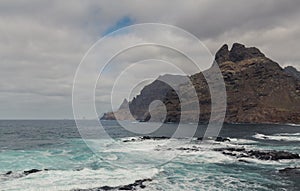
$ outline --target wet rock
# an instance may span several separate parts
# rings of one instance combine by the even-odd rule
[[[141,180],[137,180],[132,184],[127,185],[119,187],[118,190],[133,190],[137,187],[143,188],[142,189],[146,187],[143,183],[147,181],[152,181],[152,179],[143,179]]]
[[[6,178],[15,178],[13,179],[17,178],[21,178],[28,175],[32,173],[34,173],[42,171],[42,170],[35,169],[31,169],[31,170],[20,172],[7,171],[7,172],[2,175]]]
[[[104,190],[110,190],[115,189],[113,187],[105,186],[102,187],[96,190],[101,190],[99,189]]]
[[[148,136],[144,136],[140,138],[143,140],[158,140],[169,139],[169,137],[163,136],[152,137]]]
[[[12,171],[9,171],[5,173],[5,175],[9,175],[12,174]]]
[[[43,170],[35,169],[30,169],[32,170],[24,171],[23,173],[24,175],[28,175],[34,173],[40,172]]]
[[[250,163],[251,162],[241,159],[237,160],[240,162],[246,163]]]
[[[217,137],[215,140],[215,141],[220,142],[226,142],[226,141],[230,142],[230,139],[229,138]]]
[[[213,150],[218,151],[219,151],[223,153],[225,155],[234,156],[238,158],[246,157],[251,158],[256,158],[262,160],[273,160],[292,159],[300,159],[300,158],[299,154],[287,152],[285,151],[273,151],[275,150],[269,151],[250,150],[246,150],[245,148],[233,148],[229,147],[231,148],[218,148]]]
[[[169,137],[163,136],[152,136],[154,137],[150,136],[143,136],[141,137],[137,138],[139,139],[134,138],[126,140],[123,140],[123,142],[133,142],[137,141],[152,140],[158,140],[169,139]]]
[[[149,136],[144,136],[140,138],[143,140],[150,140],[152,138]]]
[[[150,182],[153,180],[151,179],[142,179],[140,180],[136,180],[134,183],[126,185],[118,186],[114,187],[108,186],[104,186],[96,188],[86,189],[75,189],[71,191],[100,191],[117,190],[134,190],[139,189],[137,188],[143,189],[147,186],[144,185],[145,182]]]
[[[122,141],[125,142],[135,142],[137,140],[133,138],[132,139],[124,140]]]
[[[4,174],[3,175],[7,178],[21,178],[31,174],[36,173],[43,171],[48,171],[49,169],[40,170],[38,169],[32,169],[25,171],[21,172],[17,172],[9,171]]]
[[[231,139],[222,137],[218,136],[220,137],[210,138],[205,138],[206,141],[207,139],[210,140],[214,140],[218,142],[226,142],[226,141],[230,142],[230,140]],[[200,141],[204,140],[204,138],[202,137],[198,137],[197,140]]]
[[[177,148],[177,150],[185,151],[189,152],[194,151],[192,152],[200,151],[200,148],[193,146],[192,148],[184,147]]]
[[[263,160],[272,160],[289,159],[298,159],[300,158],[298,154],[286,152],[284,151],[258,151],[250,150],[247,154],[256,158]]]

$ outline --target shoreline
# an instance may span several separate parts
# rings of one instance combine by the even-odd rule
[[[257,123],[248,122],[242,123],[233,123],[223,122],[223,125],[280,125],[293,126],[300,127],[300,124],[290,123],[273,123],[269,122]],[[134,123],[160,123],[158,122],[146,122],[125,120],[120,120],[122,121]],[[178,124],[181,122],[165,122],[161,124]],[[119,121],[114,119],[113,120],[109,119],[111,120],[103,119],[99,119],[99,121],[117,121],[115,122]],[[197,123],[183,122],[182,124],[195,124]],[[198,123],[198,125],[206,125],[209,123]]]

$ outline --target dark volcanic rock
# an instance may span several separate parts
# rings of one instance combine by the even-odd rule
[[[158,140],[169,139],[169,137],[163,136],[154,136],[152,137],[148,136],[145,136],[141,137],[141,140]]]
[[[240,162],[246,163],[250,163],[251,162],[241,159],[237,160]]]
[[[23,172],[24,175],[28,175],[34,173],[41,172],[42,171],[44,170],[35,169],[30,169],[32,170],[24,171]],[[45,170],[43,171],[48,171],[48,169],[43,169]]]
[[[213,150],[218,151],[219,151],[223,153],[225,155],[234,156],[238,158],[245,157],[252,158],[256,158],[262,160],[273,160],[292,159],[300,159],[300,158],[299,154],[287,152],[285,151],[273,151],[275,150],[269,151],[250,150],[246,150],[245,148],[218,148]]]
[[[241,44],[235,43],[229,51],[227,45],[223,45],[221,49],[216,53],[215,59],[222,73],[226,88],[227,100],[225,123],[291,123],[300,124],[300,80],[296,77],[300,74],[296,69],[287,67],[286,69],[282,69],[277,63],[268,58],[258,49],[254,47],[248,48]],[[160,121],[165,117],[165,122],[179,122],[182,116],[182,122],[208,123],[211,115],[211,97],[208,84],[203,74],[213,78],[215,73],[213,67],[201,73],[197,73],[189,77],[194,86],[184,83],[178,84],[177,91],[162,82],[158,80],[143,88],[140,95],[139,95],[129,102],[129,108],[135,119],[143,121],[147,120],[151,118],[155,121]],[[161,116],[160,109],[154,110],[149,117],[148,108],[150,103],[157,99],[164,102],[167,112],[167,116]],[[198,98],[193,100],[188,94],[195,88]],[[123,119],[132,119],[121,109],[115,113],[120,113]],[[196,112],[195,106],[200,104],[200,116],[191,115]],[[114,119],[113,113],[108,113],[103,116],[103,119]],[[187,110],[182,110],[182,108],[190,108]]]
[[[184,147],[177,148],[177,150],[185,151],[190,152],[191,151],[195,152],[196,151],[200,151],[201,148],[199,147],[194,146],[190,148]]]
[[[26,175],[33,174],[31,173],[36,173],[41,171],[43,170],[34,169],[32,169],[30,170],[22,172]]]
[[[15,178],[21,178],[27,176],[31,174],[36,173],[43,171],[48,171],[48,169],[41,170],[37,169],[32,169],[25,171],[21,172],[17,172],[9,171],[3,174],[5,178],[10,178],[8,179]]]
[[[289,159],[298,159],[300,158],[298,154],[286,152],[284,151],[257,151],[251,150],[246,153],[250,156],[254,156],[256,158],[263,160],[272,160]]]
[[[103,186],[98,188],[84,189],[75,189],[72,191],[99,191],[116,190],[136,190],[138,188],[144,189],[146,186],[145,187],[144,182],[150,182],[153,180],[151,179],[142,179],[140,180],[136,180],[134,183],[126,185],[118,186],[114,187],[108,186]]]
[[[215,141],[220,142],[226,142],[226,141],[230,142],[230,139],[229,138],[217,137],[215,140]]]
[[[170,139],[170,137],[162,136],[141,136],[143,137],[139,137],[138,139],[133,138],[131,139],[123,140],[123,142],[134,142],[138,141],[151,140],[159,140]]]
[[[12,171],[9,171],[5,173],[5,175],[9,175],[12,174]]]

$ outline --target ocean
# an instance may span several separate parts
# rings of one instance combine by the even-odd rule
[[[80,189],[92,190],[98,188],[115,190],[121,186],[132,184],[136,181],[145,179],[142,187],[133,185],[133,189],[140,190],[255,190],[300,190],[300,181],[294,177],[279,172],[280,169],[300,166],[300,159],[268,160],[263,160],[253,157],[237,157],[233,155],[227,155],[216,149],[221,148],[243,148],[247,150],[267,150],[286,151],[300,154],[300,126],[293,125],[225,124],[219,136],[228,137],[230,141],[221,142],[209,140],[204,143],[194,138],[187,140],[183,138],[177,138],[167,139],[160,136],[169,136],[177,128],[177,124],[166,124],[158,131],[150,134],[159,138],[153,139],[148,137],[140,138],[142,135],[128,132],[115,121],[102,121],[103,125],[110,138],[100,137],[92,137],[88,139],[82,139],[73,120],[0,120],[0,190],[62,190],[66,191]],[[148,123],[132,123],[131,125],[137,128],[147,128]],[[82,122],[88,127],[98,127],[93,122],[86,121]],[[202,131],[205,127],[200,125],[196,135],[200,138]],[[23,172],[34,169],[42,170],[34,173],[27,173]],[[187,132],[190,124],[186,125]]]

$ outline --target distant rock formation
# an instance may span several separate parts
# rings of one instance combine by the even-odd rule
[[[160,76],[154,81],[150,84],[146,86],[141,90],[140,94],[135,97],[129,102],[125,99],[118,110],[114,112],[109,112],[104,114],[101,118],[101,120],[112,120],[116,119],[123,120],[131,120],[148,121],[149,115],[148,108],[151,103],[156,100],[164,101],[166,97],[167,93],[176,88],[180,84],[184,83],[189,79],[185,76],[175,75],[165,74],[167,75]]]
[[[294,67],[287,67],[283,69],[275,62],[268,58],[258,49],[254,47],[247,48],[243,45],[238,43],[234,43],[230,51],[227,44],[223,45],[215,55],[215,64],[218,64],[223,76],[226,88],[227,98],[227,108],[225,120],[226,123],[295,123],[300,124],[300,84],[299,73]],[[179,76],[172,76],[172,78],[179,78],[179,80],[172,80],[177,82],[181,80],[184,82],[176,84],[175,89],[171,87],[164,82],[159,80],[159,78],[147,86],[145,86],[139,95],[129,102],[130,111],[135,119],[143,121],[150,118],[158,121],[162,119],[160,109],[154,110],[149,117],[148,107],[150,103],[155,100],[161,100],[164,104],[168,114],[164,117],[164,122],[179,122],[182,114],[181,108],[187,106],[200,105],[200,113],[199,117],[193,117],[189,118],[187,114],[195,112],[191,106],[189,111],[185,111],[185,118],[181,119],[185,122],[192,122],[207,123],[211,115],[211,98],[209,88],[206,80],[203,74],[207,76],[214,74],[213,67],[201,73],[197,73],[187,78],[191,80],[193,87],[184,81],[187,77]],[[122,108],[114,113],[118,113],[118,119],[127,119],[132,120],[130,113],[122,113]],[[196,90],[198,99],[189,99],[188,94],[194,87]],[[115,119],[113,113],[106,113],[101,119]],[[183,102],[180,102],[178,94],[186,96]]]

